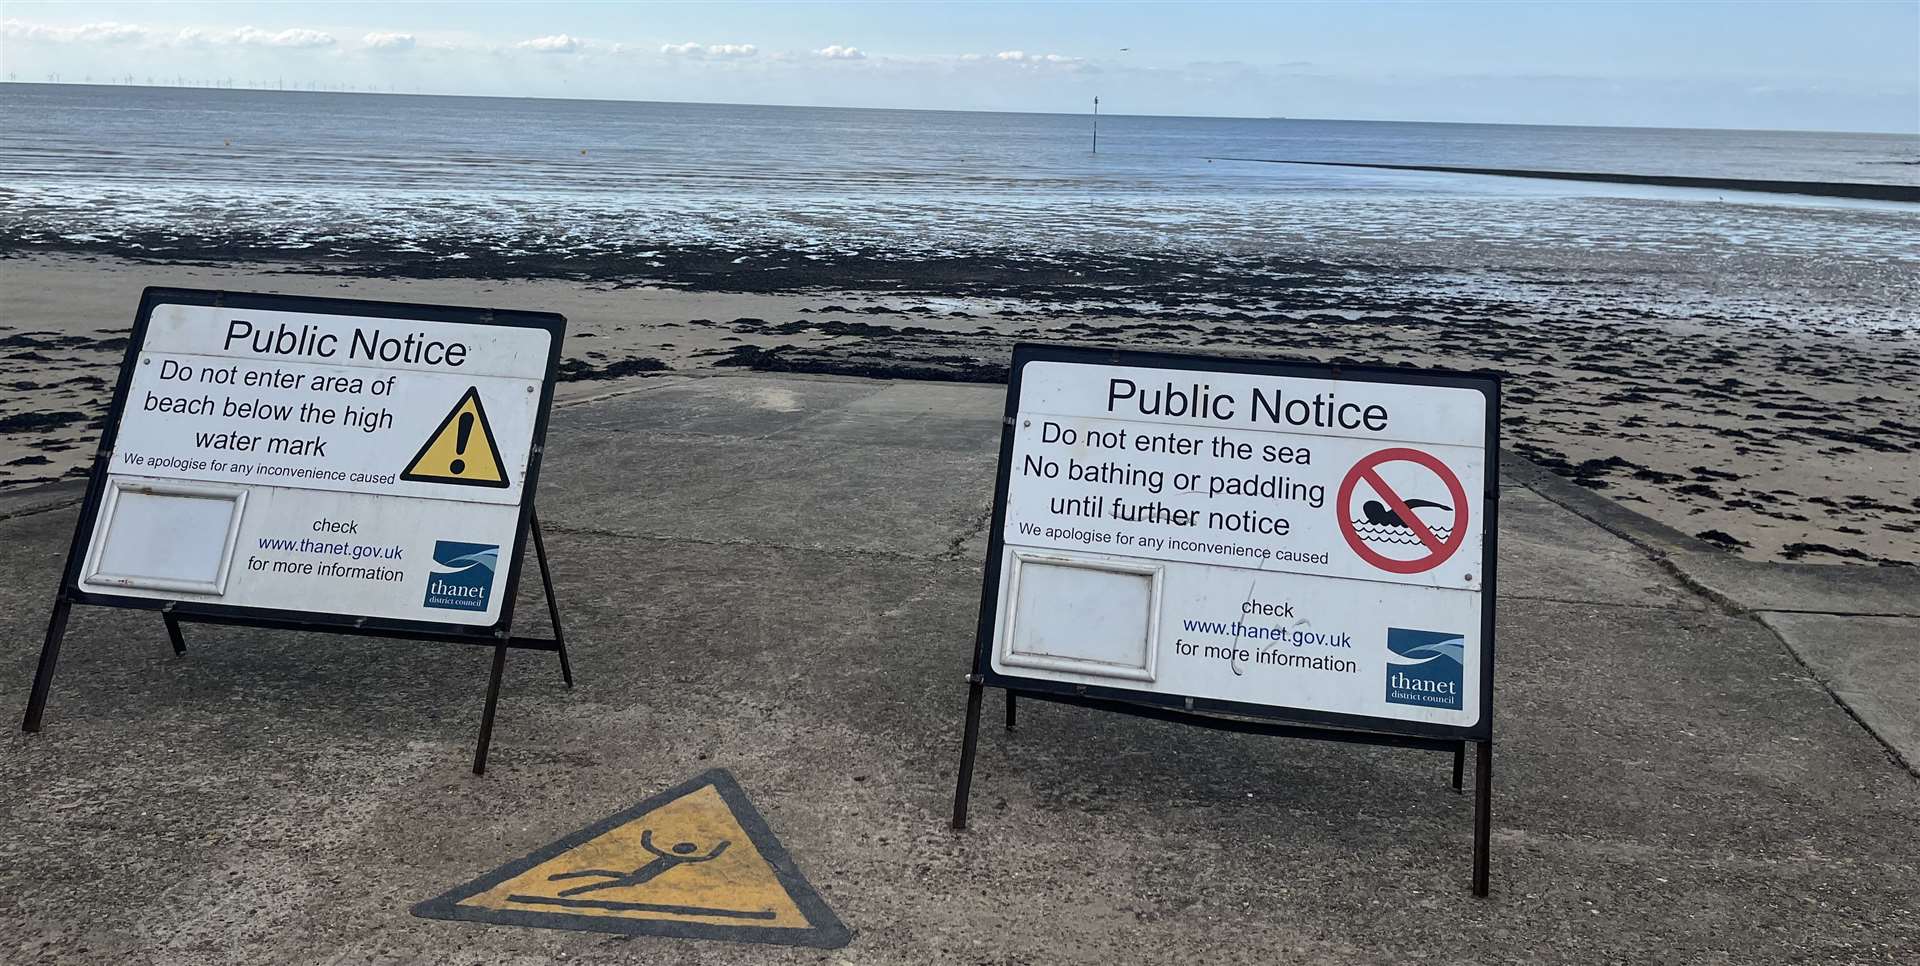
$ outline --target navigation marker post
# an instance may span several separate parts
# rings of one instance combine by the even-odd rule
[[[491,646],[495,654],[473,767],[484,773],[507,649],[556,652],[567,687],[573,679],[534,500],[565,319],[558,314],[150,287],[144,292],[90,475],[21,728],[38,732],[73,604],[159,610],[175,654],[186,653],[180,623],[207,623]],[[550,639],[512,634],[523,549],[531,534],[554,633]]]
[[[1005,689],[1007,729],[1012,730],[1018,696],[1228,731],[1451,752],[1453,789],[1461,789],[1466,744],[1475,745],[1472,892],[1485,897],[1489,874],[1500,379],[1494,374],[1256,360],[1023,344],[1013,354],[952,822],[965,829],[984,688]]]

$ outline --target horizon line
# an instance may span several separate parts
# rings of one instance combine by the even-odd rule
[[[310,95],[314,94],[503,100],[561,101],[583,103],[641,104],[819,110],[1075,117],[1093,118],[1092,109],[1085,112],[959,108],[921,108],[712,101],[684,101],[638,98],[447,93],[397,90],[348,90],[247,86],[211,86],[170,84],[0,80],[0,86],[116,88]],[[1142,114],[1101,111],[1098,116],[1186,120],[1298,121],[1322,123],[1343,123],[1572,128],[1599,130],[1696,131],[1920,137],[1920,125],[1911,131],[1733,127],[1684,127],[1668,125],[1643,125],[1559,123],[1520,121],[1446,121],[1397,118],[1351,118],[1274,115]]]

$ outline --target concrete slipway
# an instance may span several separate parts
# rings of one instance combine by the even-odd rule
[[[44,733],[0,735],[0,959],[8,962],[481,963],[605,962],[1056,963],[1494,962],[1849,963],[1920,961],[1919,586],[1909,570],[1772,566],[1734,562],[1512,460],[1503,497],[1493,896],[1467,895],[1470,799],[1448,791],[1445,755],[1217,733],[1033,702],[1015,732],[985,731],[969,832],[947,830],[1002,394],[998,387],[734,376],[656,379],[622,395],[571,399],[556,413],[540,495],[580,686],[565,691],[549,654],[513,654],[488,776],[467,772],[490,653],[468,648],[191,626],[189,655],[176,659],[152,613],[77,611]],[[417,920],[409,906],[716,765],[731,770],[855,938],[836,951]],[[8,497],[0,535],[0,710],[21,708],[75,511],[70,488]],[[537,582],[522,612],[538,623]]]

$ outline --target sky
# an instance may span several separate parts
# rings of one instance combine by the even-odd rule
[[[0,77],[25,82],[219,83],[453,94],[931,109],[1083,112],[1096,95],[1111,113],[1691,127],[1920,132],[1920,2],[1728,3],[1628,2],[1583,3],[638,3],[46,2],[7,0],[0,8]]]

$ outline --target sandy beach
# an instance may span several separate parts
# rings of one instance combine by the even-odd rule
[[[749,370],[998,383],[1013,343],[1032,340],[1500,371],[1506,378],[1503,446],[1655,519],[1751,559],[1906,566],[1920,558],[1920,331],[1808,320],[1792,324],[1638,306],[1605,315],[1463,296],[1455,302],[1357,285],[1340,266],[1301,264],[1294,289],[1198,298],[1178,290],[1179,276],[1170,274],[1157,293],[1130,292],[1124,303],[1089,300],[1077,281],[1001,288],[916,277],[847,291],[789,280],[748,292],[668,288],[629,280],[384,278],[295,264],[215,265],[30,254],[0,261],[0,488],[35,486],[84,474],[141,287],[169,285],[553,310],[570,317],[561,400],[611,392],[659,374],[710,375]]]

